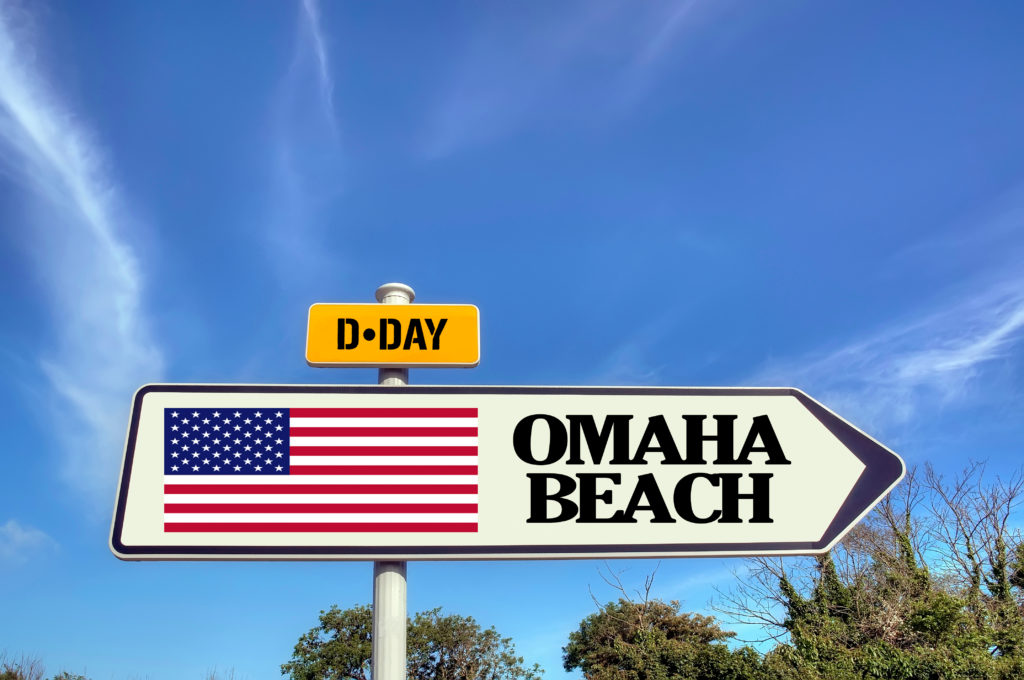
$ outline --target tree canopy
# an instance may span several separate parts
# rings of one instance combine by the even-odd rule
[[[973,465],[949,480],[929,469],[915,471],[830,553],[814,558],[754,559],[732,590],[723,593],[715,608],[730,621],[763,626],[770,649],[729,646],[734,634],[722,629],[713,617],[681,613],[679,604],[649,598],[650,578],[638,601],[630,598],[620,583],[612,583],[624,597],[600,606],[570,636],[562,655],[566,670],[581,669],[588,680],[660,680],[722,678],[769,680],[862,680],[877,678],[900,680],[936,680],[942,678],[997,680],[1024,677],[1024,541],[1015,526],[1014,512],[1024,498],[1024,476],[987,482],[982,465]]]
[[[580,669],[588,680],[668,680],[672,678],[730,678],[749,677],[744,671],[754,671],[758,664],[757,652],[748,648],[734,652],[721,642],[734,635],[719,628],[712,617],[680,612],[680,603],[645,598],[638,602],[622,597],[600,607],[599,611],[585,618],[578,629],[570,634],[569,642],[563,649],[564,668],[568,671]]]
[[[511,638],[503,637],[492,627],[484,629],[471,617],[442,613],[440,607],[416,614],[409,622],[407,633],[408,646],[407,663],[409,680],[539,680],[543,671],[537,666],[525,667],[523,658],[516,655]],[[342,610],[336,606],[320,613],[318,624],[301,636],[295,647],[291,660],[282,665],[281,673],[295,680],[369,680],[372,645],[372,609],[368,604]]]

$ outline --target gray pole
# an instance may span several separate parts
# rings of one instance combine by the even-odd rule
[[[372,680],[406,680],[407,633],[407,565],[405,561],[374,561],[372,652]],[[376,289],[376,300],[383,304],[410,304],[416,296],[412,288],[400,283],[387,283]],[[392,368],[379,368],[378,381],[380,385],[399,386],[408,384],[408,369]]]

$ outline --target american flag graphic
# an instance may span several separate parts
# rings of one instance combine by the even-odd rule
[[[164,410],[164,532],[476,532],[478,527],[477,408],[221,408],[168,408]]]

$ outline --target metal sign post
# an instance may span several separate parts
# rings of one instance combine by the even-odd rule
[[[373,680],[406,680],[407,629],[407,563],[403,561],[375,561],[373,573],[373,618],[371,667]],[[415,296],[412,288],[399,282],[381,285],[376,291],[376,300],[383,304],[411,304]],[[378,384],[388,386],[408,386],[408,368],[378,368]]]

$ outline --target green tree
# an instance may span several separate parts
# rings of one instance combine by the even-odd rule
[[[372,645],[372,609],[368,604],[342,610],[335,605],[328,610],[320,612],[318,625],[300,637],[293,651],[292,659],[281,666],[281,675],[288,675],[295,680],[369,680]]]
[[[525,667],[523,658],[515,654],[515,646],[510,638],[501,637],[493,627],[484,629],[471,617],[456,615],[443,615],[439,608],[416,614],[409,624],[407,635],[408,677],[412,680],[539,680],[542,672],[539,666]],[[335,606],[320,613],[318,625],[301,636],[294,649],[291,660],[281,666],[281,672],[295,680],[371,680],[372,626],[372,609],[368,604],[343,610]]]
[[[757,560],[735,591],[724,595],[717,610],[745,623],[761,623],[779,644],[764,658],[763,669],[775,678],[833,678],[840,680],[887,678],[906,680],[949,678],[1008,679],[1024,676],[1024,547],[1010,517],[1023,498],[1024,482],[1019,475],[1007,481],[984,482],[982,465],[973,465],[949,481],[927,468],[923,474],[914,472],[829,554],[809,560]]]
[[[685,671],[697,663],[697,651],[714,642],[720,642],[733,635],[719,628],[712,618],[694,614],[680,613],[680,604],[675,601],[668,603],[656,599],[634,602],[625,597],[615,602],[609,602],[581,622],[579,629],[570,634],[568,643],[563,649],[564,668],[568,671],[580,669],[588,680],[659,680],[671,677],[693,677]]]
[[[408,655],[409,677],[426,680],[539,680],[542,672],[539,666],[525,667],[523,658],[515,654],[515,648],[511,638],[501,637],[494,628],[483,629],[473,618],[456,615],[442,615],[440,607],[416,615],[410,624],[408,638]]]
[[[28,656],[23,656],[19,659],[13,659],[9,657],[6,652],[0,652],[0,680],[42,680],[44,672],[44,668],[39,660]]]
[[[0,652],[0,680],[43,680],[44,674],[44,667],[39,660],[32,657],[24,656],[17,660],[10,659],[5,652]],[[89,680],[85,675],[73,674],[67,671],[62,671],[56,675],[51,680]]]
[[[638,598],[634,600],[616,575],[601,578],[621,594],[617,601],[598,606],[598,611],[586,617],[570,635],[567,645],[563,649],[563,664],[567,671],[581,669],[588,680],[672,680],[678,679],[715,680],[765,679],[760,654],[748,647],[732,651],[724,642],[735,635],[718,626],[713,617],[681,612],[679,601],[666,602],[650,596],[654,578],[653,573],[646,578],[643,588],[636,591]]]

